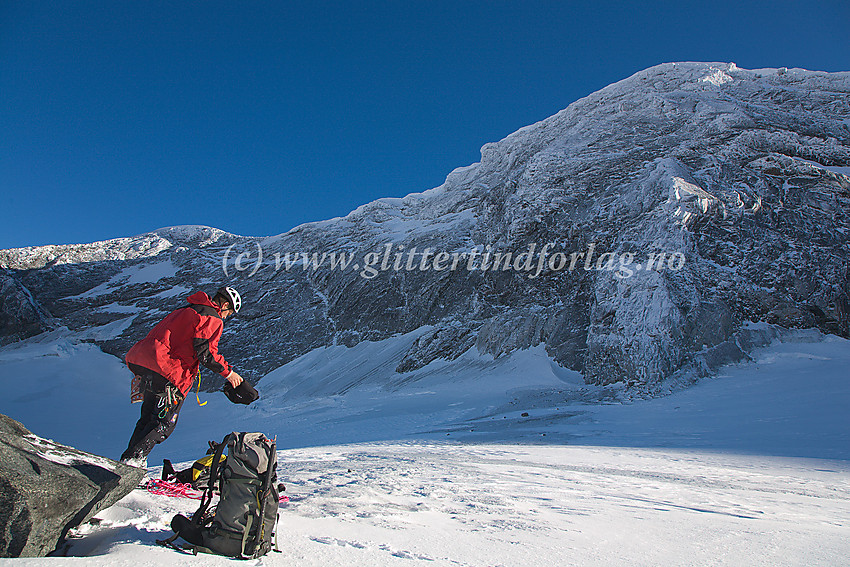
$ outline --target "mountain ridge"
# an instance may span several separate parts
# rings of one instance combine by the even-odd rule
[[[650,389],[678,374],[704,375],[720,364],[747,356],[739,337],[746,321],[763,321],[783,327],[811,327],[848,337],[850,283],[846,232],[850,201],[850,179],[839,170],[850,165],[850,73],[827,73],[790,69],[744,70],[727,63],[667,63],[644,70],[576,101],[558,113],[482,147],[480,162],[453,170],[442,186],[398,198],[384,198],[362,205],[343,217],[304,224],[270,237],[243,237],[205,226],[166,227],[137,237],[66,247],[38,247],[0,251],[4,285],[24,287],[39,309],[75,332],[132,318],[118,336],[97,343],[119,356],[151,323],[176,306],[169,290],[214,287],[223,279],[222,258],[254,260],[260,250],[265,257],[255,273],[230,269],[231,280],[246,297],[245,312],[227,326],[243,343],[232,350],[256,374],[263,374],[319,346],[376,340],[428,327],[396,370],[411,371],[439,358],[452,360],[473,346],[493,356],[541,344],[559,365],[582,372],[589,383],[606,384],[620,381]],[[288,253],[348,252],[360,260],[389,244],[393,249],[469,254],[474,250],[521,254],[532,243],[551,243],[566,255],[598,246],[600,253],[681,253],[688,258],[682,270],[645,270],[625,279],[601,270],[543,271],[537,279],[519,270],[385,270],[369,280],[355,270],[281,270],[274,263]],[[4,337],[15,339],[48,325],[33,314],[12,313],[0,327]],[[163,266],[155,282],[127,271],[146,262]],[[104,293],[80,297],[96,287]]]

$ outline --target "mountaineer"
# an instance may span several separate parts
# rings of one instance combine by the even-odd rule
[[[169,314],[150,331],[147,336],[132,347],[124,359],[133,374],[132,401],[142,401],[141,414],[126,449],[121,457],[121,461],[134,466],[146,467],[147,457],[156,444],[163,442],[174,430],[182,404],[196,377],[200,382],[199,363],[228,380],[231,392],[247,389],[255,392],[218,352],[218,343],[222,333],[224,319],[240,310],[242,302],[239,294],[233,287],[221,287],[211,299],[206,293],[199,291],[188,297],[189,304]]]

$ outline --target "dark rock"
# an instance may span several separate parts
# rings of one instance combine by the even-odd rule
[[[61,546],[69,530],[84,523],[97,513],[109,507],[137,487],[145,473],[144,469],[132,467],[40,438],[29,432],[21,423],[0,414],[0,557],[41,557],[53,552]]]
[[[456,322],[447,325],[438,327],[417,338],[401,363],[397,366],[396,371],[400,373],[408,372],[425,366],[436,359],[455,360],[474,345],[473,331],[467,327]]]
[[[38,334],[51,328],[50,317],[35,300],[30,292],[12,276],[0,271],[0,331],[0,345],[18,341]]]

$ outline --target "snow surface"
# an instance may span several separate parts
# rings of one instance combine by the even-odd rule
[[[126,279],[123,284],[135,284],[156,282],[163,278],[172,277],[177,273],[177,267],[169,260],[151,264],[144,264],[127,268],[113,278],[113,282]]]
[[[69,297],[68,299],[81,299],[90,298],[114,291],[114,288],[124,285],[154,283],[162,279],[175,276],[178,270],[171,260],[165,260],[151,264],[142,264],[126,267],[106,281],[78,295]]]
[[[102,306],[96,307],[95,310],[99,312],[109,313],[130,314],[136,314],[143,311],[142,307],[127,305],[122,305],[116,302],[113,302]]]
[[[844,175],[850,177],[850,167],[836,166],[826,166],[817,162],[800,158],[794,158],[800,161],[806,163],[815,167]]]
[[[32,447],[38,455],[46,460],[62,465],[91,464],[111,471],[115,471],[115,461],[92,454],[78,454],[72,450],[66,450],[72,448],[44,439],[35,435],[30,434],[23,437]]]
[[[726,83],[734,81],[734,79],[721,69],[717,68],[713,68],[711,73],[699,80],[702,82],[707,82],[712,84],[716,86],[721,86]],[[731,68],[729,70],[731,71],[736,70]],[[733,63],[730,67],[734,67]]]
[[[554,365],[541,347],[497,358],[470,352],[451,364],[438,360],[387,385],[379,381],[418,336],[417,332],[374,343],[317,349],[260,380],[261,400],[249,407],[231,405],[219,393],[200,393],[210,403],[201,408],[191,396],[186,402],[175,434],[151,454],[149,475],[157,477],[162,457],[187,463],[203,454],[208,439],[219,439],[232,430],[258,430],[278,438],[280,477],[292,501],[282,506],[279,524],[281,551],[250,563],[254,565],[662,565],[846,565],[850,546],[850,403],[850,341],[807,331],[754,353],[753,361],[723,368],[717,376],[663,398],[622,403],[620,390],[585,387],[576,374]],[[129,372],[114,358],[57,332],[0,349],[0,371],[5,389],[0,411],[23,422],[34,434],[110,457],[121,454],[140,407],[128,404]],[[198,502],[135,491],[97,517],[100,522],[77,529],[64,557],[0,560],[11,565],[226,565],[226,558],[185,555],[155,545],[154,540],[170,535],[169,523],[174,513],[192,513]]]
[[[846,463],[627,448],[427,443],[423,442],[338,446],[280,451],[280,471],[292,501],[280,508],[280,552],[249,563],[254,565],[355,566],[432,565],[474,566],[495,565],[840,565],[847,556],[847,516],[850,511],[850,470]],[[230,559],[185,555],[156,546],[153,541],[170,533],[168,526],[174,513],[190,514],[197,505],[195,501],[157,496],[138,490],[98,516],[102,523],[80,529],[68,552],[79,557],[15,560],[9,564],[44,565],[229,565]]]
[[[21,422],[33,433],[82,450],[117,459],[126,447],[125,429],[131,429],[138,418],[139,405],[131,406],[129,402],[129,370],[116,358],[105,354],[93,344],[69,342],[64,331],[57,331],[0,349],[0,379],[3,385],[3,394],[0,398],[0,412]]]

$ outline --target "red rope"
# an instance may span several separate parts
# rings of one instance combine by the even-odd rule
[[[158,479],[150,479],[146,485],[146,489],[153,494],[174,497],[180,497],[192,499],[200,499],[202,496],[202,492],[194,488],[190,484],[172,483]]]
[[[189,484],[183,484],[176,482],[173,483],[158,479],[149,479],[144,488],[153,494],[174,497],[180,497],[192,499],[201,499],[202,495],[202,491],[197,490]],[[280,495],[279,500],[279,504],[288,503],[290,500],[287,495]]]

